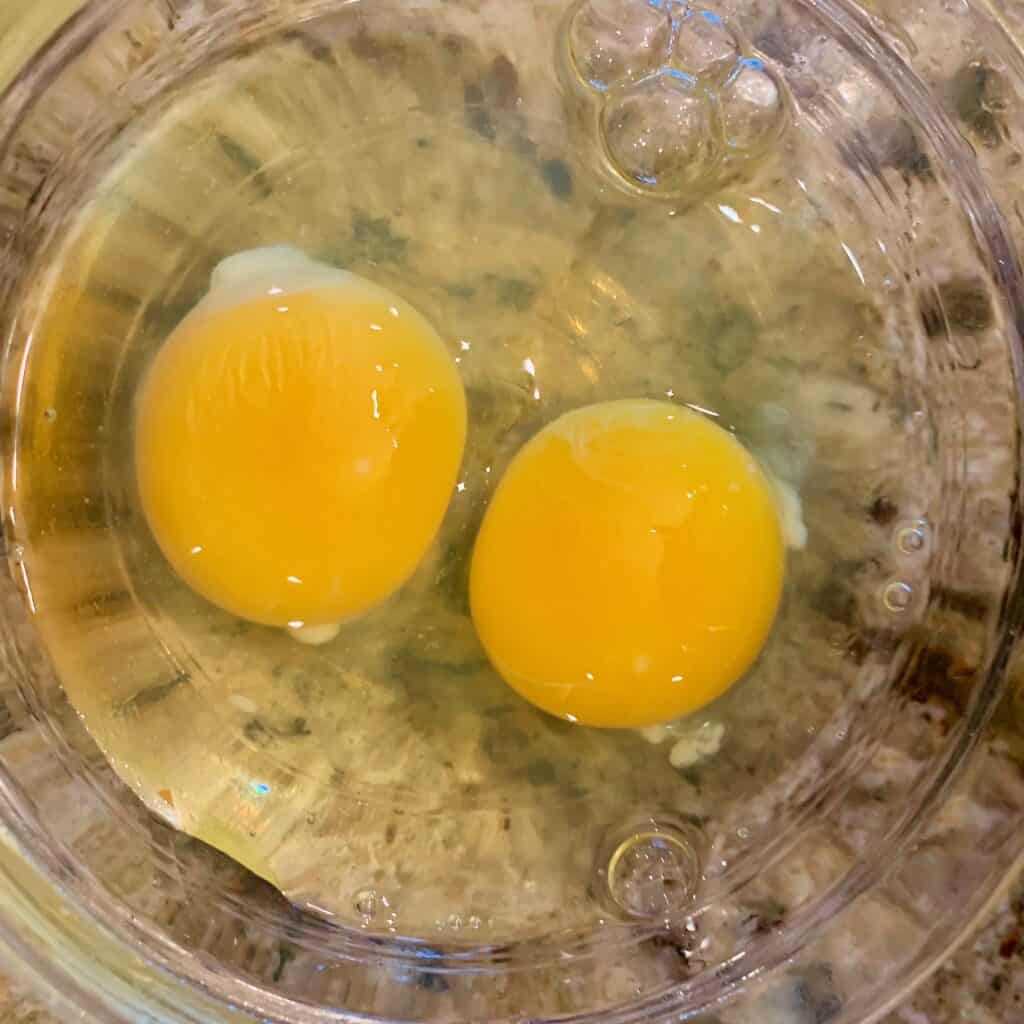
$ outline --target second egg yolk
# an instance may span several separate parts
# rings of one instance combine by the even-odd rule
[[[466,430],[465,398],[457,369],[437,334],[413,308],[384,289],[338,271],[336,281],[321,273],[314,288],[275,290],[239,301],[201,305],[183,321],[159,351],[139,393],[136,426],[136,472],[144,511],[160,548],[183,579],[212,602],[244,618],[264,624],[295,627],[344,621],[383,600],[408,578],[431,544],[447,506],[462,456]]]
[[[703,416],[664,401],[613,401],[572,411],[546,427],[517,454],[500,483],[480,529],[471,566],[471,609],[477,632],[495,668],[522,697],[551,714],[596,727],[640,727],[664,722],[699,708],[721,694],[754,662],[769,632],[780,600],[785,549],[772,487],[754,459],[732,435]]]

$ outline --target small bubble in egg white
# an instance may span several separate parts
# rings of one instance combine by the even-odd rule
[[[913,594],[912,589],[907,583],[900,581],[895,581],[888,584],[883,593],[883,603],[890,612],[901,613],[907,610],[911,604]]]

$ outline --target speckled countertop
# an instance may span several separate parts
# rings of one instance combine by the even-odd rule
[[[883,1019],[883,1024],[953,1024],[958,1021],[973,1024],[1007,1024],[1024,1018],[1024,880],[1018,880],[995,908],[981,930],[924,983],[918,989],[913,996]]]
[[[1009,1024],[1024,1019],[1024,879],[1020,879],[1000,900],[979,932],[926,981],[901,1005],[882,1019],[881,1024]],[[55,1020],[40,1003],[11,982],[9,974],[0,970],[0,1023],[5,1024],[50,1024]]]

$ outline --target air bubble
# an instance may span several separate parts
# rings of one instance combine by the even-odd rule
[[[638,83],[608,101],[601,115],[601,130],[606,153],[613,168],[631,184],[653,191],[670,193],[690,188],[709,178],[721,156],[716,144],[718,115],[715,100],[679,71],[664,71]]]
[[[721,94],[726,141],[731,156],[749,157],[764,152],[778,137],[783,127],[784,107],[782,89],[773,74],[760,60],[747,58],[741,61],[735,72],[730,77]]]
[[[45,409],[43,414],[45,419],[49,422],[54,422],[57,418],[57,410],[51,407],[46,409]]]
[[[369,923],[376,917],[382,903],[386,906],[388,901],[382,899],[374,889],[365,889],[356,894],[354,902],[355,910],[363,919],[364,923]]]
[[[674,48],[674,60],[682,70],[695,77],[713,74],[717,70],[724,76],[741,56],[741,47],[736,36],[719,15],[707,10],[695,10],[687,13],[678,28]]]
[[[927,528],[925,523],[919,523],[901,528],[896,532],[896,543],[898,550],[904,554],[911,555],[918,554],[925,550],[927,543]]]
[[[572,64],[577,74],[584,83],[601,92],[638,79],[660,68],[668,59],[672,33],[672,21],[666,5],[644,0],[584,0],[572,17],[568,31],[568,46]]]
[[[907,583],[900,581],[895,581],[888,584],[883,593],[883,603],[890,612],[901,613],[908,609],[912,601],[913,593],[911,588]]]
[[[646,827],[632,830],[614,845],[604,873],[608,894],[615,905],[630,917],[648,919],[663,919],[676,913],[690,904],[701,878],[701,868],[698,848],[701,838],[694,828],[650,822]]]

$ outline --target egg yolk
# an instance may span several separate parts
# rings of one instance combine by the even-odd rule
[[[178,326],[157,354],[137,398],[136,471],[143,508],[158,545],[177,572],[202,596],[241,617],[269,625],[312,626],[343,621],[382,601],[408,578],[429,547],[445,512],[461,460],[466,432],[465,398],[458,372],[444,345],[425,319],[398,297],[351,274],[322,268],[313,287],[271,288],[237,302],[203,302]]]
[[[496,670],[527,701],[562,718],[600,727],[640,727],[664,722],[699,708],[725,691],[754,662],[771,628],[782,590],[784,545],[772,487],[754,459],[732,435],[703,416],[666,402],[638,400],[612,402],[574,410],[548,425],[517,454],[499,484],[475,543],[470,582],[472,616],[480,638]]]

